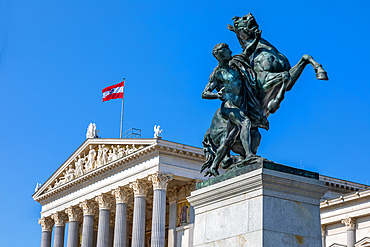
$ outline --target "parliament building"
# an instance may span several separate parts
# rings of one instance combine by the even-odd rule
[[[123,246],[144,247],[182,247],[199,246],[193,244],[194,228],[194,207],[186,200],[196,188],[196,184],[207,179],[199,171],[205,160],[203,149],[165,140],[157,137],[152,139],[131,139],[87,138],[82,144],[50,177],[42,186],[36,188],[33,199],[41,204],[41,215],[39,219],[41,233],[41,247],[119,247]],[[320,203],[322,246],[327,247],[361,247],[370,246],[370,188],[366,185],[351,182],[320,175],[319,179],[328,189]]]

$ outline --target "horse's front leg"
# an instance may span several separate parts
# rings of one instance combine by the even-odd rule
[[[307,64],[311,64],[312,66],[315,70],[317,79],[322,80],[328,80],[327,73],[322,67],[322,65],[318,63],[314,60],[312,56],[306,54],[302,56],[302,57],[296,65],[289,70],[290,76],[291,76],[291,80],[289,84],[287,86],[286,91],[290,91],[294,85],[297,80],[298,80],[300,76]]]

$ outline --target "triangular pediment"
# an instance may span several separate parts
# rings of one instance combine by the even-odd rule
[[[366,237],[357,242],[354,246],[357,247],[370,247],[370,237]]]
[[[84,176],[93,173],[98,170],[131,156],[137,156],[136,154],[141,152],[150,147],[155,146],[158,140],[156,139],[117,139],[89,138],[67,159],[41,187],[37,190],[33,196],[34,199],[50,192],[55,191],[67,184],[71,185]]]
[[[346,247],[346,245],[343,245],[335,243],[329,246],[330,247]]]

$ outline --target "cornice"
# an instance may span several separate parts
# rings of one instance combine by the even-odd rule
[[[325,200],[321,201],[320,203],[320,207],[321,209],[330,207],[341,204],[357,200],[360,200],[370,196],[370,189],[366,189],[368,190],[365,190],[354,192],[350,194],[340,196]]]
[[[100,144],[111,145],[112,143],[117,144],[124,144],[117,142],[117,139],[110,139],[92,138],[86,140],[74,153],[44,184],[33,196],[33,200],[40,202],[86,181],[99,176],[111,170],[151,153],[158,152],[158,154],[167,154],[174,155],[188,159],[200,161],[204,161],[205,157],[202,149],[159,139],[125,139],[125,144],[146,145],[151,143],[151,145],[138,150],[135,152],[109,163],[102,167],[95,169],[56,188],[46,191],[47,187],[58,177],[79,154],[89,147],[89,145],[96,145]]]

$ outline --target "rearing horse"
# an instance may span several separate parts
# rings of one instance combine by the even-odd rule
[[[310,63],[315,70],[317,79],[322,80],[328,80],[327,74],[320,64],[315,61],[310,55],[303,55],[299,61],[295,66],[291,67],[288,59],[266,40],[261,38],[254,53],[249,56],[250,63],[256,75],[256,80],[260,90],[256,95],[267,118],[271,113],[275,113],[280,106],[286,91],[290,91],[306,66]],[[212,120],[211,127],[206,133],[203,140],[203,147],[206,157],[206,162],[202,167],[201,172],[207,168],[206,175],[212,175],[216,176],[218,172],[214,171],[214,167],[211,167],[218,147],[225,140],[227,120],[223,119],[220,114],[220,110],[217,110]],[[259,27],[253,15],[250,13],[242,17],[234,17],[234,26],[228,25],[228,29],[235,33],[243,50],[254,40],[255,30]],[[227,168],[232,164],[243,160],[244,156],[244,150],[239,140],[237,140],[230,149],[235,153],[241,154],[235,157],[226,156],[221,165],[222,168]],[[256,155],[261,138],[260,134],[257,127],[252,127],[250,131],[251,137],[251,150]]]

